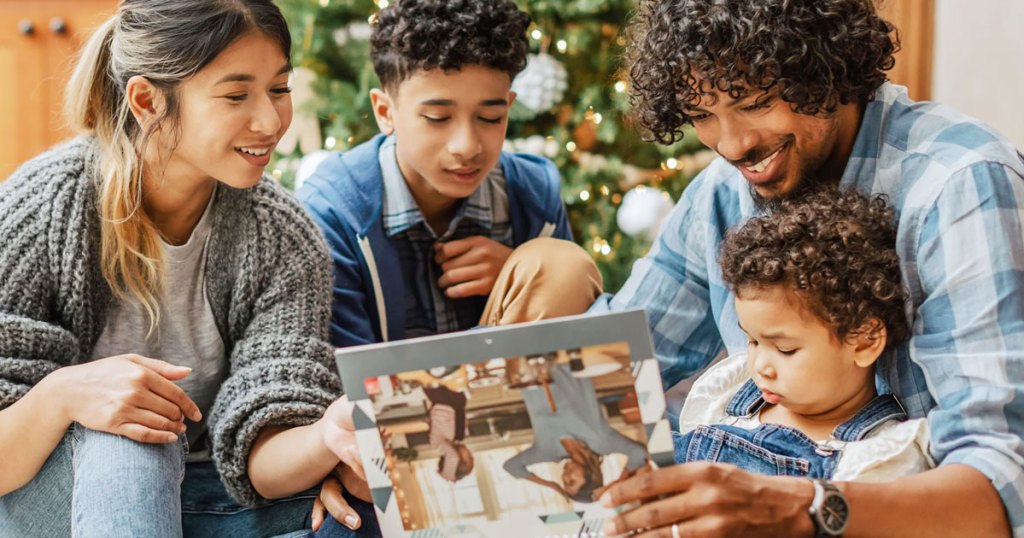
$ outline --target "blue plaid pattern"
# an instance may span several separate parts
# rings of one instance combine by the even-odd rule
[[[392,135],[381,147],[379,155],[384,183],[383,222],[385,232],[398,251],[403,278],[406,284],[405,309],[405,338],[444,333],[468,329],[478,325],[487,300],[486,296],[452,299],[444,295],[437,283],[442,274],[440,266],[435,262],[433,244],[479,235],[488,237],[511,248],[512,239],[505,179],[500,165],[495,167],[477,189],[461,203],[446,232],[439,238],[427,224],[406,183],[397,163],[395,139]]]
[[[991,478],[1006,507],[1016,536],[1024,536],[1024,241],[1024,158],[1010,143],[984,125],[939,104],[910,102],[903,88],[886,83],[868,105],[839,188],[886,194],[898,213],[897,247],[911,300],[912,339],[879,361],[878,381],[881,388],[889,387],[902,400],[910,417],[928,417],[932,432],[931,452],[940,464],[967,463]],[[738,326],[731,293],[724,287],[716,260],[724,232],[756,214],[747,183],[736,169],[719,158],[685,192],[648,255],[637,262],[628,281],[615,297],[604,295],[591,311],[645,307],[667,387],[700,370],[723,350],[733,353],[743,350],[747,342]]]

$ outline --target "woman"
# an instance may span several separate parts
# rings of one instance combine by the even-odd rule
[[[83,135],[26,163],[0,186],[0,508],[3,535],[117,535],[151,536],[272,534],[306,528],[316,486],[341,462],[362,473],[351,434],[350,409],[343,399],[326,338],[330,304],[330,267],[320,234],[286,192],[261,175],[273,148],[291,122],[289,32],[272,0],[126,0],[86,45],[68,87],[66,107],[70,121]],[[354,528],[359,519],[341,518]]]

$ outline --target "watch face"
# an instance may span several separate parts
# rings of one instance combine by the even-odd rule
[[[838,533],[844,531],[848,517],[848,506],[844,498],[839,495],[832,494],[826,496],[821,509],[821,519],[827,529],[830,531]]]

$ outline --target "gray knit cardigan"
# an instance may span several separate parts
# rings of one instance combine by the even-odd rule
[[[218,188],[207,260],[205,286],[230,362],[230,375],[221,387],[208,420],[214,462],[231,495],[242,504],[253,505],[263,500],[252,486],[247,473],[249,451],[260,430],[268,426],[298,426],[315,422],[341,391],[327,338],[331,301],[331,271],[326,246],[318,230],[291,195],[267,178],[250,189]],[[13,404],[41,379],[58,368],[87,360],[105,325],[113,294],[101,274],[99,258],[99,217],[97,209],[96,146],[92,138],[77,138],[54,148],[21,166],[7,181],[0,183],[0,410]]]

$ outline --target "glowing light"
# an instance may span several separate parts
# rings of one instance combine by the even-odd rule
[[[666,167],[670,169],[677,169],[679,164],[677,160],[678,159],[673,158],[670,158],[666,160]]]
[[[319,3],[321,7],[326,7],[329,5],[330,1],[331,0],[319,0]]]
[[[593,116],[592,121],[596,124],[600,124],[603,119],[603,117],[600,112],[595,112]]]
[[[534,29],[531,33],[531,37],[536,40],[540,40],[541,39],[543,35],[540,29]]]
[[[614,90],[619,93],[623,93],[625,91],[626,87],[626,86],[625,82],[621,81],[617,81],[614,85]]]
[[[586,201],[589,200],[590,196],[590,192],[586,190],[580,192],[579,196],[582,201]]]
[[[379,0],[377,4],[380,9],[384,9],[388,7],[389,5],[389,1],[387,0]]]
[[[566,150],[570,152],[575,152],[577,148],[577,145],[572,141],[570,141],[566,143]]]
[[[608,186],[606,185],[602,185],[599,190],[600,191],[602,195],[607,196],[610,194],[610,190]]]
[[[274,179],[280,181],[283,175],[283,171],[281,169],[277,169],[275,168],[272,172],[271,174]]]
[[[567,42],[564,40],[558,40],[556,44],[556,46],[557,50],[561,53],[565,53],[567,50]]]
[[[611,253],[611,249],[610,245],[605,242],[601,247],[600,250],[601,254],[607,256]]]
[[[325,140],[324,147],[329,150],[334,148],[336,146],[337,140],[332,136],[328,136]]]

